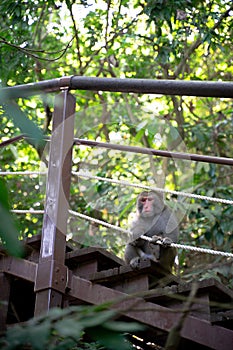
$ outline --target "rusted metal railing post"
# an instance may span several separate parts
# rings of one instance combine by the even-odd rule
[[[36,301],[35,304],[35,315],[38,315],[49,310],[51,308],[57,306],[61,306],[67,283],[67,267],[64,265],[65,257],[67,225],[69,202],[69,198],[71,175],[72,151],[74,130],[75,97],[66,89],[56,96],[53,123],[53,129],[51,138],[46,195],[45,212],[43,222],[40,256],[38,264],[35,282]]]

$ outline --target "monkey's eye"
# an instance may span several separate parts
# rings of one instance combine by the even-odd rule
[[[140,201],[143,203],[145,203],[147,201],[153,201],[153,198],[151,197],[143,197],[143,199],[142,197]]]

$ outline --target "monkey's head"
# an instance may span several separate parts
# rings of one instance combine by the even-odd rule
[[[149,192],[145,191],[142,192],[142,193],[138,195],[137,202],[137,207],[138,215],[143,218],[152,217],[156,215],[157,215],[163,211],[165,205],[163,200],[163,196],[154,192],[150,191]]]

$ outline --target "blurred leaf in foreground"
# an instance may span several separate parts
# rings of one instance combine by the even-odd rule
[[[16,256],[21,256],[23,251],[22,247],[18,239],[18,232],[15,223],[11,214],[10,213],[8,194],[7,188],[4,180],[0,178],[0,237],[2,240],[3,245],[4,245],[9,253],[10,254]]]

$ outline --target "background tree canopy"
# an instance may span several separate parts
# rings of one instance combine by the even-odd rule
[[[151,1],[137,0],[80,1],[30,0],[24,1],[2,0],[0,6],[2,17],[0,24],[0,77],[2,86],[11,86],[71,75],[102,77],[229,81],[233,79],[232,50],[233,6],[230,0]],[[233,107],[231,99],[205,98],[113,93],[97,91],[76,91],[77,109],[75,132],[76,137],[100,141],[142,146],[168,150],[228,157],[232,157],[232,145]],[[228,166],[160,158],[85,147],[74,148],[73,171],[83,171],[89,174],[174,190],[228,199],[233,199],[232,168]],[[180,242],[225,251],[232,251],[232,222],[233,208],[229,205],[171,195],[167,195],[167,200],[177,213],[180,221],[181,233]],[[138,189],[95,180],[74,177],[72,183],[70,205],[72,209],[125,228],[129,226],[128,214],[133,210]],[[45,176],[18,176],[5,177],[12,209],[43,209],[45,189]],[[179,251],[179,272],[188,278],[195,274],[201,278],[211,275],[232,286],[233,280],[230,260],[203,255]],[[33,147],[24,140],[0,149],[0,171],[32,171],[45,170],[46,147],[43,153],[40,147]],[[112,250],[120,256],[126,238],[117,232],[101,227],[96,227],[83,220],[71,217],[68,230],[71,237],[83,245],[100,245]],[[16,100],[18,105],[28,119],[34,122],[44,134],[50,135],[54,94]],[[41,232],[42,216],[27,214],[16,218],[21,238]],[[10,115],[3,104],[1,111],[0,138],[4,141],[23,132],[15,122],[17,115]]]

